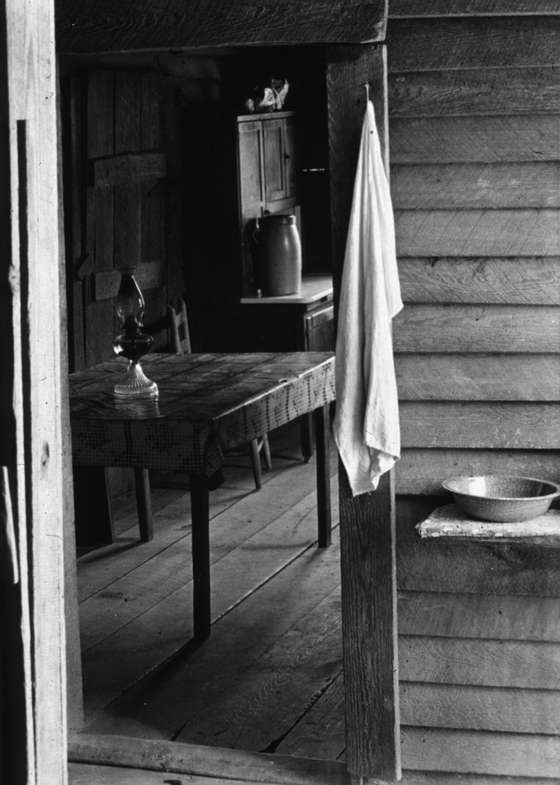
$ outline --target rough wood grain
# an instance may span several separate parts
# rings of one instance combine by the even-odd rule
[[[408,305],[395,319],[394,347],[396,352],[435,353],[517,353],[546,354],[558,352],[560,336],[560,308],[542,306],[537,308],[525,306]]]
[[[402,725],[438,728],[447,728],[515,733],[560,735],[560,692],[554,691],[496,688],[491,690],[481,687],[408,683],[401,683]]]
[[[439,18],[436,23],[432,20],[392,21],[388,29],[389,65],[391,73],[411,71],[440,70],[465,68],[528,67],[555,65],[560,64],[560,20],[557,16],[520,18],[503,15],[495,18]]]
[[[470,731],[450,731],[431,729],[419,729],[405,728],[403,732],[403,760],[408,768],[419,770],[439,770],[457,772],[504,775],[510,775],[518,777],[548,777],[556,779],[560,766],[560,740],[554,736],[540,736],[524,734],[504,734]]]
[[[327,688],[311,708],[299,720],[295,726],[280,743],[277,749],[277,753],[323,759],[338,759],[343,755],[345,747],[344,697],[344,681],[341,673]]]
[[[390,0],[390,18],[400,18],[468,16],[515,16],[560,15],[560,9],[556,0]]]
[[[128,737],[81,734],[71,738],[69,749],[69,761],[74,762],[105,764],[182,774],[230,778],[232,771],[239,775],[242,781],[269,783],[276,785],[349,785],[348,775],[343,764],[338,763],[295,758],[288,756],[260,754],[216,747],[199,746],[177,742],[133,739]]]
[[[1,269],[3,316],[2,359],[10,358],[3,372],[3,452],[8,453],[8,468],[12,485],[20,583],[8,593],[2,589],[3,702],[10,695],[2,711],[4,739],[1,748],[0,775],[3,780],[48,785],[66,782],[66,706],[64,606],[64,491],[61,407],[61,314],[59,298],[63,288],[60,277],[59,166],[57,127],[58,85],[54,38],[54,5],[33,0],[23,4],[10,0],[2,5],[0,28],[0,100],[2,156],[0,197],[4,238]]]
[[[396,647],[396,599],[394,517],[394,488],[392,475],[384,475],[375,493],[353,498],[344,471],[340,469],[340,498],[344,668],[346,683],[346,728],[348,769],[355,777],[396,779],[400,777],[399,711],[398,698],[398,665]],[[386,51],[369,49],[329,50],[327,54],[327,92],[331,197],[331,221],[335,300],[339,293],[345,243],[364,108],[363,83],[367,81],[373,86],[372,95],[377,97],[376,113],[383,147],[387,156]]]
[[[297,624],[299,619],[308,616],[333,591],[339,567],[338,532],[336,529],[333,546],[327,550],[308,549],[236,606],[221,619],[208,643],[162,678],[150,680],[138,685],[122,695],[114,705],[107,707],[93,724],[92,731],[103,733],[128,733],[134,728],[134,734],[147,738],[174,736],[186,722],[197,717],[212,702],[223,700],[228,686],[248,677],[252,668],[258,669],[260,658]],[[161,650],[166,642],[157,641],[158,611],[166,630],[172,629],[183,621],[174,596],[136,625],[135,636],[124,642],[123,651],[145,638],[146,621],[155,634],[152,639]],[[243,588],[237,565],[244,550],[240,547],[223,574],[224,582],[214,584],[223,596],[215,601],[225,608],[232,603],[228,581],[235,580],[237,588]],[[115,646],[110,644],[96,666],[106,679],[106,657],[115,658]],[[269,547],[272,525],[268,534],[260,538],[261,550]],[[297,586],[298,602],[292,604],[293,588]],[[147,663],[153,662],[154,656],[147,651],[145,658]],[[230,529],[230,539],[235,540],[236,534]],[[246,548],[247,560],[254,553]],[[188,700],[177,700],[177,696],[188,696]],[[131,726],[131,717],[136,718]]]
[[[545,163],[445,164],[435,165],[393,166],[391,172],[393,203],[396,209],[452,209],[539,208],[560,207],[560,162]],[[560,132],[560,118],[557,125]]]
[[[317,0],[303,4],[295,0],[267,0],[259,5],[249,2],[223,2],[219,0],[175,0],[156,7],[148,0],[123,2],[117,5],[107,0],[96,4],[94,13],[86,6],[78,6],[71,0],[57,0],[57,44],[60,52],[95,52],[153,50],[252,44],[341,43],[356,43],[382,40],[385,34],[386,6],[384,0],[341,2]]]
[[[139,769],[125,768],[121,766],[100,766],[88,764],[71,763],[68,768],[69,781],[70,785],[167,785],[171,782],[179,782],[176,778],[176,772],[156,772]],[[188,785],[247,785],[247,780],[232,779],[214,778],[210,780],[206,777],[201,777],[189,775]]]
[[[454,504],[447,504],[438,508],[416,528],[422,539],[435,539],[442,538],[447,541],[466,542],[510,543],[516,545],[539,545],[543,547],[558,547],[560,543],[560,511],[551,509],[530,520],[498,524],[485,521],[476,521],[466,515]]]
[[[423,635],[448,637],[553,642],[560,643],[560,624],[557,599],[526,596],[495,596],[471,594],[435,592],[399,592],[399,633],[407,635]]]
[[[520,641],[491,641],[471,639],[433,638],[418,636],[410,637],[402,636],[398,639],[402,681],[495,687],[544,690],[558,690],[560,686],[560,646],[555,643],[540,643]]]
[[[428,163],[439,164],[455,162],[556,161],[560,159],[560,148],[557,141],[559,119],[557,115],[538,114],[529,116],[467,117],[391,118],[391,155],[393,164],[413,164]]]
[[[560,212],[554,209],[529,209],[493,210],[469,209],[459,210],[450,205],[450,210],[402,210],[395,213],[395,224],[398,256],[461,256],[560,256]]]
[[[478,69],[422,72],[394,75],[389,82],[389,105],[392,117],[495,115],[512,115],[540,113],[557,113],[560,109],[560,93],[558,89],[558,67],[553,66],[544,68]]]
[[[441,480],[452,475],[481,474],[507,474],[545,478],[557,483],[560,482],[560,467],[557,454],[553,451],[535,450],[530,451],[486,450],[464,450],[459,445],[454,449],[405,449],[396,469],[397,477],[397,492],[401,494],[441,494]]]
[[[409,303],[446,303],[544,305],[560,305],[560,257],[525,257],[509,258],[475,257],[469,258],[435,256],[431,258],[416,258],[404,257],[399,260],[399,274],[403,299]]]
[[[403,401],[400,406],[402,447],[411,448],[451,448],[458,446],[471,449],[522,450],[555,450],[560,442],[560,407],[555,403],[485,402]]]
[[[395,358],[399,398],[403,400],[424,401],[528,401],[560,401],[560,355],[485,355],[437,354],[429,355],[399,354]]]

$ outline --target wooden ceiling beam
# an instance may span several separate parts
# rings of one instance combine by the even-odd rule
[[[310,0],[304,3],[299,0],[229,0],[122,0],[116,4],[113,0],[56,0],[57,48],[60,53],[91,53],[147,51],[257,45],[340,44],[373,42],[383,40],[386,26],[386,0]]]

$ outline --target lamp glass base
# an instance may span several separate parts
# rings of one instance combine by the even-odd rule
[[[124,398],[133,399],[150,399],[157,398],[159,393],[157,384],[146,377],[139,363],[137,362],[130,362],[127,373],[123,382],[117,383],[114,388],[114,395],[120,399]]]

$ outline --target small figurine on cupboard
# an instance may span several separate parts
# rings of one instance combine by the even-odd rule
[[[289,88],[288,79],[272,77],[268,85],[260,85],[254,88],[252,96],[246,99],[245,103],[245,107],[248,112],[256,112],[260,111],[267,112],[279,111],[283,108]]]

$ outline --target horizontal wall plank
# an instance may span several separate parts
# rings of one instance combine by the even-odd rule
[[[399,676],[402,681],[424,682],[434,684],[445,684],[544,690],[556,691],[560,689],[560,644],[517,641],[493,641],[472,639],[438,638],[415,636],[399,636]]]
[[[436,592],[400,592],[398,599],[398,621],[400,634],[445,637],[535,641],[560,643],[560,623],[559,604],[557,598],[491,596]]]
[[[404,449],[396,468],[397,483],[396,488],[398,494],[437,494],[442,492],[441,481],[447,477],[459,475],[506,474],[540,477],[560,484],[560,463],[557,452],[539,450],[527,451],[449,449]]]
[[[557,353],[560,348],[560,308],[549,306],[530,307],[524,306],[418,305],[407,305],[394,320],[394,346],[396,352],[438,353],[485,353],[489,352],[508,353]]]
[[[403,301],[411,303],[442,303],[560,305],[560,257],[526,257],[508,258],[476,257],[468,258],[435,256],[431,258],[422,257],[416,258],[404,257],[399,260],[399,274]]]
[[[434,256],[560,256],[560,211],[553,209],[529,210],[458,210],[445,210],[402,210],[395,213],[395,223],[398,255],[403,257]]]
[[[491,67],[526,67],[556,65],[560,64],[560,20],[557,16],[543,17],[512,18],[503,16],[491,19],[485,18],[441,18],[437,20],[391,21],[388,30],[389,71],[394,73],[399,72],[427,70]]]
[[[400,683],[400,695],[401,721],[402,725],[535,734],[560,734],[560,691],[525,690],[432,684]]]
[[[420,448],[451,448],[488,449],[555,450],[560,444],[560,406],[554,403],[450,402],[435,401],[425,402],[404,401],[400,403],[401,439],[403,447]]]
[[[449,164],[433,165],[393,166],[391,170],[391,181],[394,207],[398,209],[439,209],[524,208],[560,207],[560,162],[540,162],[542,163]],[[560,119],[558,131],[560,135]]]
[[[442,503],[442,498],[397,497],[397,521],[399,546],[397,550],[397,576],[399,591],[409,591],[453,594],[460,593],[471,595],[546,598],[560,598],[560,550],[531,546],[491,544],[427,542],[420,539],[415,525],[424,519],[435,506]],[[439,477],[449,476],[455,472],[450,465]],[[558,472],[558,454],[554,453],[555,467]],[[534,476],[548,476],[543,472]]]
[[[418,770],[435,770],[458,773],[508,775],[523,777],[552,777],[551,784],[557,782],[560,769],[560,738],[552,736],[520,734],[500,734],[488,732],[401,728],[403,767]]]
[[[476,69],[468,70],[423,72],[394,75],[389,79],[389,111],[393,117],[486,115],[548,113],[557,113],[560,109],[560,79],[557,66],[541,68]]]
[[[399,399],[403,401],[560,401],[560,355],[499,355],[435,354],[431,355],[401,354],[395,357]]]
[[[453,16],[508,16],[527,15],[531,16],[540,15],[560,15],[560,7],[557,0],[390,0],[389,11],[389,18],[408,18],[440,16],[446,17]]]
[[[469,117],[391,118],[390,128],[391,159],[393,164],[448,163],[458,162],[543,161],[560,161],[560,147],[558,139],[559,116],[542,114],[533,116]]]

